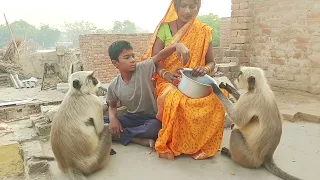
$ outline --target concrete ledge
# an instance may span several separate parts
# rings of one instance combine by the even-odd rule
[[[40,156],[44,155],[42,146],[41,141],[39,141],[35,140],[35,141],[26,142],[22,144],[24,155],[24,159],[25,173],[26,179],[41,179],[40,177],[47,174],[48,171],[50,167],[49,163],[45,160],[38,160],[32,159],[29,157],[34,156]]]
[[[24,169],[23,160],[21,152],[21,148],[20,144],[16,141],[11,142],[6,143],[2,142],[0,145],[0,177],[15,176],[19,176],[23,174],[24,173]]]
[[[281,112],[282,114],[283,120],[289,121],[292,122],[302,121],[314,123],[320,123],[320,116],[315,115],[303,112],[295,112],[285,111],[285,110]]]
[[[30,115],[32,115],[37,114],[41,112],[41,107],[42,105],[45,106],[61,104],[62,101],[54,101],[50,102],[36,102],[29,104],[21,105],[6,107],[1,107],[0,110],[0,122],[11,122],[19,120],[28,119]]]

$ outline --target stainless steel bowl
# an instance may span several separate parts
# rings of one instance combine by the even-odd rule
[[[212,89],[210,84],[213,83],[217,84],[217,83],[213,78],[208,75],[207,75],[200,77],[195,77],[191,75],[192,69],[187,68],[183,68],[185,69],[181,70],[182,77],[180,83],[178,84],[178,88],[182,93],[188,97],[196,99],[201,98],[203,98],[209,95],[213,91],[210,89]]]

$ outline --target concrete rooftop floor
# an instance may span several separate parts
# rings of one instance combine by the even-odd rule
[[[255,180],[259,178],[262,180],[274,180],[279,179],[262,168],[258,170],[252,170],[243,168],[217,153],[213,158],[207,160],[197,161],[188,156],[177,157],[175,161],[170,161],[158,158],[156,153],[148,154],[149,149],[135,144],[131,144],[125,147],[115,143],[113,148],[118,152],[111,159],[110,165],[104,169],[88,177],[91,180],[105,180],[103,179],[118,180],[136,179],[141,180],[148,179],[158,180],[162,179],[175,180],[193,180],[199,178],[204,180],[208,179],[229,180]],[[283,128],[283,134],[282,139],[274,155],[275,161],[279,167],[291,174],[299,177],[305,180],[318,180],[317,172],[320,166],[320,124],[303,122],[299,121],[292,123],[285,121]],[[299,112],[312,115],[317,117],[317,122],[320,122],[320,97],[304,93],[276,88],[274,89],[280,110],[284,114],[293,115]],[[62,100],[65,94],[54,90],[41,91],[37,88],[17,90],[13,88],[0,89],[0,101],[9,101],[28,98],[33,98],[37,101],[44,102],[48,102],[54,100]],[[59,180],[69,180],[66,176],[59,171],[55,162],[50,162],[53,178]],[[230,130],[225,130],[224,140],[222,146],[228,146]],[[47,155],[52,155],[48,141],[45,150]]]
[[[279,179],[267,171],[263,168],[256,170],[246,169],[234,163],[230,160],[222,156],[218,152],[212,159],[197,161],[188,156],[182,156],[177,158],[173,161],[158,158],[156,153],[148,154],[149,148],[133,144],[127,146],[123,146],[115,143],[113,148],[117,151],[116,155],[112,156],[109,166],[89,176],[89,180],[129,180],[127,179],[147,180],[151,179],[156,180],[168,179],[169,180],[193,180],[197,179],[208,180],[216,179],[223,180],[254,180],[258,179],[269,180],[275,180]],[[275,153],[274,158],[279,167],[291,174],[299,177],[305,180],[315,180],[319,179],[317,174],[320,166],[320,124],[301,122],[292,123],[288,122],[284,122],[282,139]],[[64,173],[63,175],[57,167],[56,162],[50,162],[53,178],[60,180],[69,180]],[[225,130],[223,146],[228,146],[228,142],[231,130]],[[49,145],[46,150],[48,155],[52,154]]]

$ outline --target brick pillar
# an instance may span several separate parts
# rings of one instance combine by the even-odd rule
[[[238,59],[238,63],[241,65],[249,65],[250,60],[248,50],[249,52],[249,32],[251,15],[250,0],[232,0],[232,4],[231,23],[231,35],[230,46],[230,50],[237,50],[239,51],[237,59]]]

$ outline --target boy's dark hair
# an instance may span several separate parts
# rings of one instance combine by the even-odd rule
[[[121,41],[116,41],[111,44],[108,49],[109,56],[111,60],[119,61],[119,57],[120,55],[123,51],[124,50],[133,49],[133,48],[130,42],[123,40],[119,40]]]

